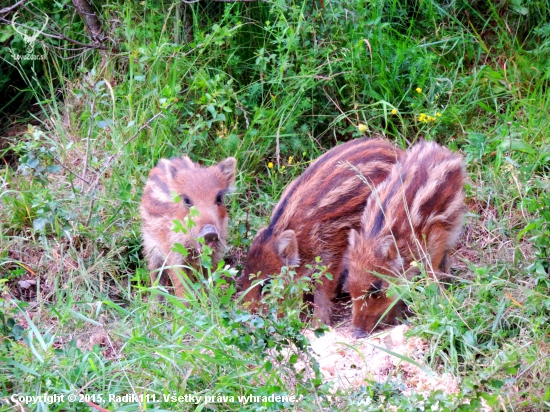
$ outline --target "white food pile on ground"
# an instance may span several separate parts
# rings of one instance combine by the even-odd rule
[[[334,329],[317,339],[313,332],[309,330],[305,333],[311,343],[312,350],[319,363],[321,371],[326,381],[334,381],[336,387],[343,389],[369,384],[365,380],[373,380],[379,382],[398,379],[410,389],[418,393],[436,390],[441,390],[446,393],[455,393],[459,392],[458,383],[450,374],[437,375],[434,371],[432,377],[414,364],[376,348],[377,346],[411,359],[418,363],[423,365],[423,358],[428,348],[427,342],[417,337],[407,338],[403,335],[409,328],[405,325],[400,325],[375,334],[368,338],[362,339],[353,338],[349,327]]]

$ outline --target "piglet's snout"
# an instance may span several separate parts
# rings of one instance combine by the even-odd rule
[[[212,224],[208,224],[203,227],[201,231],[198,235],[197,238],[203,237],[205,241],[205,243],[210,245],[219,241],[219,234],[215,226],[211,225]]]

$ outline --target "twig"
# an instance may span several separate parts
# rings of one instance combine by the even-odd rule
[[[40,42],[45,48],[59,50],[70,52],[82,52],[81,54],[76,57],[78,57],[84,52],[90,49],[86,47],[71,48],[63,47],[45,43],[45,42],[42,41]],[[71,57],[65,58],[63,56],[57,55],[57,57],[62,59],[65,60],[73,59],[75,57]]]
[[[248,207],[246,211],[245,232],[245,239],[248,238],[249,226],[249,220],[250,202],[250,198],[251,194],[250,187],[250,183],[248,186],[247,201]]]
[[[98,411],[103,412],[110,412],[109,410],[102,407],[96,404],[91,402],[92,401],[88,401],[84,399],[83,398],[83,402],[87,404],[92,408]]]
[[[268,2],[268,0],[212,0],[210,1],[217,2],[257,2],[259,1],[264,2]],[[192,4],[200,2],[202,0],[180,0],[184,3],[188,4]]]
[[[371,65],[371,74],[373,70],[373,57],[372,49],[370,43],[367,39],[362,40],[365,42],[368,48],[369,52],[370,59]]]
[[[50,38],[66,41],[73,44],[89,49],[93,49],[108,50],[106,46],[90,44],[83,43],[73,39],[67,37],[67,36],[60,34],[50,34],[45,32],[41,32],[41,35]],[[0,22],[11,25],[12,24],[11,20],[6,19],[0,16]],[[33,30],[32,28],[21,23],[15,22],[18,26],[24,28]]]
[[[280,125],[277,129],[276,136],[276,159],[277,165],[279,168],[280,164]]]
[[[515,379],[515,383],[516,382],[528,371],[536,364],[542,360],[550,357],[550,355],[547,355],[543,356],[533,362],[525,369],[518,374],[517,375]]]
[[[88,180],[81,176],[80,176],[65,166],[64,166],[62,162],[50,153],[50,155],[63,169],[71,174],[77,178],[81,180],[85,183],[89,185],[91,183]]]
[[[90,203],[88,215],[86,219],[86,221],[84,225],[86,227],[88,227],[92,217],[95,201],[95,197],[93,193],[92,194],[92,198]],[[95,188],[95,184],[94,182],[94,186]]]
[[[330,96],[325,87],[323,87],[323,90],[328,99],[331,101],[344,117],[352,126],[353,124],[339,106],[337,102]]]
[[[4,14],[8,13],[21,5],[23,5],[25,1],[26,0],[21,0],[11,6],[0,10],[0,14]]]
[[[98,18],[92,7],[91,3],[86,0],[72,0],[73,5],[75,9],[81,18],[82,21],[94,44],[102,43],[105,38],[104,33]]]
[[[249,120],[245,109],[239,101],[237,99],[236,104],[236,106],[240,108],[242,111],[245,119],[246,125],[246,127],[248,130],[250,125]]]
[[[87,172],[89,156],[90,145],[91,135],[93,124],[94,118],[93,120],[94,115],[95,99],[95,95],[91,103],[91,105],[90,112],[91,110],[90,118],[90,122],[87,137],[86,148],[84,164],[82,176],[83,179],[85,179]]]
[[[328,76],[320,75],[316,75],[315,74],[314,79],[319,80],[325,80],[330,81],[334,79],[336,77],[342,75],[351,73],[351,71],[345,71],[336,73],[333,74]]]
[[[309,366],[305,359],[304,359],[306,355],[300,352],[299,358],[301,359],[304,364],[304,370],[308,376],[311,382],[311,374]],[[313,387],[313,391],[315,398],[315,400],[320,411],[324,410],[323,409],[321,405],[319,397],[315,387]]]
[[[507,123],[508,130],[509,142],[509,156],[511,156],[512,148],[512,138],[510,128],[511,124],[513,123],[509,121]]]
[[[101,412],[109,412],[109,411],[94,403],[93,402],[83,399],[81,400],[90,406],[90,407],[95,409]],[[79,395],[90,385],[99,378],[94,378],[78,390],[77,393]],[[76,389],[73,385],[73,390],[77,390]]]
[[[309,138],[316,143],[320,150],[324,152],[326,149],[321,145],[320,141],[316,138],[315,137],[312,133],[308,131],[306,133]],[[325,134],[322,134],[318,137],[321,137]]]

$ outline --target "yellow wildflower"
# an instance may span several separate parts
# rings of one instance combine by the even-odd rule
[[[272,162],[269,162],[267,166],[268,166],[268,168],[272,169],[274,165],[273,164]]]
[[[439,117],[441,117],[442,116],[440,112],[436,112],[436,116]]]
[[[392,109],[391,113],[394,115],[398,114],[397,113],[397,111],[394,107],[394,109]]]
[[[423,90],[419,87],[417,87],[416,90],[417,93],[421,93],[422,91]]]
[[[418,118],[419,121],[425,123],[434,122],[436,121],[436,117],[431,116],[424,113],[421,113]]]
[[[293,158],[291,155],[288,160],[288,164],[291,165],[293,162]]]
[[[367,126],[364,124],[359,124],[358,126],[358,130],[360,133],[364,133],[367,129]]]

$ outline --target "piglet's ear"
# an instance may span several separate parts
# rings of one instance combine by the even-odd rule
[[[358,244],[361,236],[357,230],[353,229],[351,229],[349,233],[348,238],[349,247],[351,248],[355,248]]]
[[[195,168],[197,166],[196,165],[187,155],[180,157],[175,157],[170,159],[170,165],[177,170],[182,170]]]
[[[196,167],[195,163],[187,156],[181,157],[174,157],[169,160],[163,159],[159,162],[159,167],[164,171],[169,171],[169,177],[176,180],[178,173],[182,171],[187,169],[191,169]]]
[[[394,259],[398,257],[398,253],[396,247],[396,240],[390,235],[383,238],[376,247],[377,255],[384,259]]]
[[[237,162],[235,158],[229,157],[219,163],[217,166],[219,168],[224,179],[226,179],[227,185],[229,187],[233,186],[235,182],[236,168],[236,164]]]
[[[183,156],[180,158],[176,160],[179,160],[181,163],[181,167],[187,169],[193,168],[195,167],[195,163],[187,156]]]
[[[275,243],[275,247],[278,254],[287,266],[294,266],[299,265],[300,261],[298,248],[296,236],[294,230],[286,230],[279,235]]]

